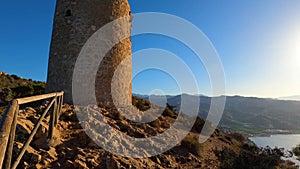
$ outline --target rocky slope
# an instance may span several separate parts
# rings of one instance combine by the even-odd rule
[[[165,153],[147,158],[128,158],[112,154],[102,148],[93,141],[87,136],[78,119],[75,112],[76,108],[69,105],[64,105],[62,111],[59,122],[54,133],[54,137],[52,141],[47,141],[48,126],[50,118],[48,114],[42,124],[24,156],[19,164],[18,168],[101,168],[173,168],[253,168],[261,169],[270,168],[294,168],[291,163],[280,160],[281,151],[269,149],[259,150],[254,144],[249,144],[243,136],[237,133],[226,134],[218,130],[203,144],[198,143],[199,132],[203,126],[204,121],[198,118],[190,133],[174,147]],[[145,138],[157,135],[164,132],[173,125],[178,113],[174,111],[172,107],[168,105],[161,116],[156,120],[149,123],[139,124],[126,119],[115,110],[106,108],[98,108],[105,119],[112,127],[126,135],[138,138]],[[38,119],[47,106],[47,103],[24,105],[29,107],[22,107],[19,113],[16,140],[14,150],[14,158],[15,158],[26,140]],[[20,96],[38,94],[29,89],[29,93],[26,87],[32,88],[37,92],[43,92],[42,88],[34,88],[34,85],[44,84],[43,83],[4,74],[0,75],[0,86],[2,93],[4,88],[11,89],[21,87],[20,91],[12,90],[12,98]],[[133,96],[133,104],[141,110],[147,110],[150,106],[150,102]],[[101,121],[97,121],[97,117],[92,114],[86,114],[87,120],[92,120],[98,124],[104,123]],[[6,99],[3,105],[5,107],[8,100],[8,95],[0,95],[2,100]],[[122,145],[114,145],[118,147]]]
[[[250,149],[251,145],[245,144],[245,140],[241,135],[225,134],[219,131],[215,131],[213,135],[209,140],[202,144],[197,143],[198,134],[196,130],[199,126],[195,127],[185,139],[179,144],[170,150],[160,155],[147,158],[129,158],[111,154],[96,144],[86,135],[78,121],[77,117],[74,111],[74,107],[68,105],[64,105],[58,126],[54,135],[54,141],[47,143],[47,124],[50,117],[47,117],[30,147],[18,168],[81,168],[85,169],[90,168],[106,168],[110,169],[115,168],[231,168],[237,162],[232,157],[240,160],[238,154],[243,152],[256,162],[251,165],[256,165],[261,168],[275,168],[279,166],[283,167],[287,164],[275,157],[265,158],[269,163],[268,167],[266,163],[260,164],[258,151],[255,147]],[[101,108],[101,111],[105,117],[114,128],[121,131],[125,134],[131,135],[137,137],[146,137],[165,131],[173,122],[175,117],[172,117],[174,114],[164,112],[157,122],[143,125],[138,125],[119,116],[117,112]],[[25,140],[25,136],[29,134],[29,130],[33,128],[34,123],[46,106],[46,104],[35,109],[29,108],[21,110],[18,120],[17,136],[18,140],[14,150],[16,154],[20,147]],[[201,125],[200,119],[198,119],[198,125]]]
[[[81,127],[74,112],[73,107],[65,104],[55,135],[55,143],[47,144],[46,136],[47,134],[47,121],[49,121],[49,116],[47,119],[42,125],[43,126],[39,131],[38,136],[36,136],[28,152],[24,157],[22,162],[19,167],[22,168],[84,168],[198,168],[202,167],[209,168],[218,168],[220,162],[214,154],[214,149],[217,148],[221,149],[227,146],[227,143],[217,144],[219,138],[211,138],[209,142],[207,142],[207,146],[203,145],[203,151],[207,151],[206,155],[201,156],[196,153],[190,153],[190,149],[183,147],[179,145],[166,153],[154,157],[141,159],[127,158],[114,155],[106,151],[93,142],[85,133]],[[157,126],[148,124],[141,127],[139,127],[124,120],[119,119],[118,116],[103,109],[102,110],[103,114],[108,118],[109,118],[110,124],[114,124],[117,129],[123,125],[124,125],[122,131],[138,136],[152,134],[157,131],[162,131],[169,127],[168,125]],[[33,128],[33,123],[37,118],[40,111],[46,106],[43,106],[37,110],[30,108],[20,111],[18,126],[18,136],[25,136],[29,134],[29,130]],[[172,123],[173,119],[167,116],[162,116],[158,123],[163,122]],[[18,137],[19,140],[16,144],[19,148],[24,137]]]

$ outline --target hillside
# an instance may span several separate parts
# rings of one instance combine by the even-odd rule
[[[277,99],[284,100],[289,100],[300,101],[300,95],[293,95],[295,96],[291,96],[281,97]]]
[[[192,129],[187,136],[174,147],[168,151],[162,154],[146,158],[130,158],[112,154],[102,148],[87,136],[81,124],[85,124],[84,121],[79,122],[75,110],[77,107],[65,104],[63,107],[59,122],[54,135],[54,140],[49,143],[47,141],[47,134],[49,119],[49,115],[42,123],[42,125],[21,162],[18,168],[79,168],[83,169],[94,168],[112,169],[117,168],[203,168],[213,169],[252,168],[260,169],[269,168],[292,168],[296,168],[291,163],[283,161],[279,158],[283,155],[279,149],[259,149],[242,135],[238,133],[227,134],[220,130],[216,130],[210,138],[204,143],[200,144],[198,141],[199,133],[203,127],[204,121],[200,118],[197,119]],[[116,110],[102,107],[97,108],[113,128],[123,134],[136,138],[145,138],[154,136],[164,132],[172,126],[178,115],[178,113],[171,106],[167,106],[163,113],[157,120],[147,123],[136,123],[126,119]],[[31,105],[20,109],[18,120],[17,132],[14,153],[19,152],[21,146],[25,141],[37,120],[46,107],[48,103],[37,106]],[[151,104],[149,101],[137,97],[133,97],[133,103],[139,110],[147,110]],[[44,83],[34,82],[24,79],[20,79],[19,85],[1,86],[3,88],[10,88],[13,92],[16,87],[23,86],[32,86]],[[98,120],[98,115],[86,113],[86,122],[91,122],[101,126],[104,122]],[[25,94],[23,92],[17,93],[12,92],[14,97]],[[9,79],[12,77],[8,75],[5,79]],[[190,121],[187,115],[185,120]],[[114,145],[122,148],[123,145]],[[104,132],[106,130],[99,130]],[[132,143],[125,143],[129,145]]]
[[[295,133],[300,133],[300,101],[291,101],[271,99],[259,98],[252,97],[232,96],[228,96],[226,99],[226,104],[223,116],[221,122],[221,126],[230,130],[241,132],[245,134],[252,134],[257,135],[261,134],[282,133],[286,133],[290,132]],[[206,118],[210,106],[211,98],[204,96],[200,96],[199,117]],[[168,98],[168,103],[174,106],[178,109],[180,104],[181,96],[176,96],[174,97]],[[190,95],[188,103],[191,107],[195,102],[195,97],[199,97]]]
[[[29,79],[25,79],[20,77],[16,75],[9,75],[3,72],[0,72],[0,118],[3,111],[4,113],[5,108],[8,104],[8,102],[14,98],[18,98],[25,97],[33,95],[43,94],[45,91],[45,83],[43,82],[36,81]]]

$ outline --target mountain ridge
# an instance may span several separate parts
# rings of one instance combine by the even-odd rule
[[[236,95],[234,96],[226,96],[226,103],[223,115],[220,124],[225,129],[243,133],[247,135],[264,135],[284,133],[300,133],[300,127],[299,123],[300,119],[300,101],[288,100],[282,100],[270,98],[247,97],[241,96]],[[200,103],[198,115],[202,118],[206,119],[211,103],[211,99],[216,97],[189,95],[184,94],[187,101],[187,106],[192,106],[196,104],[195,100],[200,98]],[[180,109],[181,95],[171,97],[167,97],[167,101],[169,105],[175,106],[178,111]],[[147,99],[150,97],[144,95],[143,99]]]

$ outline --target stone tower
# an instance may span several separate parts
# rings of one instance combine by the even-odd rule
[[[53,30],[48,68],[47,85],[47,92],[65,91],[64,101],[68,103],[72,103],[72,76],[75,63],[81,49],[90,36],[107,23],[124,16],[130,16],[131,14],[128,0],[57,0]],[[99,104],[109,106],[112,102],[110,93],[111,89],[111,81],[116,68],[122,60],[131,55],[131,42],[130,38],[126,38],[116,45],[107,53],[99,67],[95,84],[96,97]],[[123,72],[126,79],[118,79],[120,83],[130,77],[131,79],[131,62]],[[131,100],[131,87],[130,85],[128,99]],[[130,31],[131,27],[129,26],[124,28]]]

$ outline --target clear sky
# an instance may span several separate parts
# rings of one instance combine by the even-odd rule
[[[236,95],[267,97],[274,97],[294,95],[300,95],[300,0],[294,0],[283,1],[279,0],[231,0],[227,1],[217,0],[147,0],[129,0],[133,13],[146,12],[163,12],[179,16],[193,23],[207,35],[217,50],[222,61],[225,70],[227,86],[227,95]],[[45,81],[46,77],[47,65],[55,5],[55,1],[49,0],[39,0],[25,1],[10,0],[1,2],[0,11],[0,58],[0,70],[27,78]],[[166,37],[151,35],[132,37],[133,47],[133,52],[148,48],[160,48],[174,53],[181,57],[189,65],[197,79],[202,94],[211,95],[211,90],[208,76],[202,64],[194,61],[193,53],[183,45]],[[178,94],[178,88],[171,77],[159,71],[149,70],[138,75],[133,81],[133,91],[137,93],[149,93],[152,89],[160,88],[169,94]],[[192,94],[192,91],[185,91]]]

